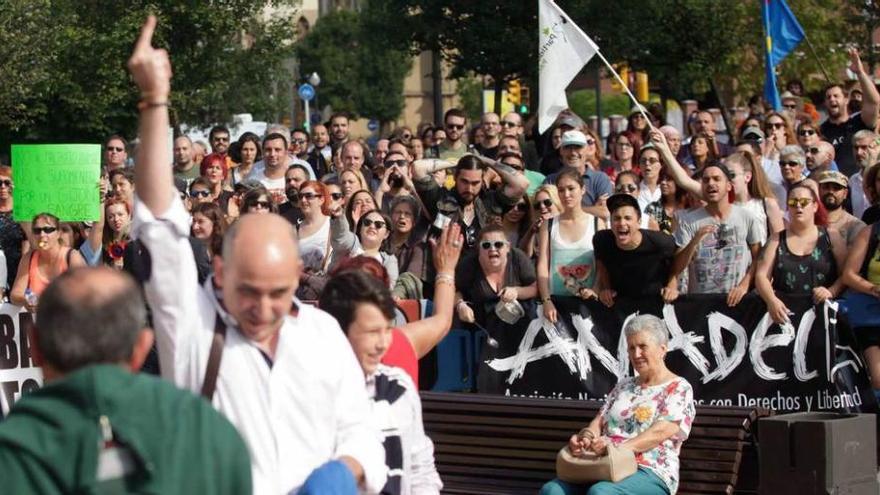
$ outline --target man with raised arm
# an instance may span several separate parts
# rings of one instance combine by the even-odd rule
[[[385,483],[384,452],[376,430],[366,423],[369,407],[360,367],[337,322],[327,314],[293,299],[301,268],[295,232],[288,222],[276,215],[243,215],[226,233],[222,255],[215,257],[215,275],[200,288],[188,239],[189,219],[172,185],[167,138],[171,69],[167,52],[150,46],[156,20],[151,15],[145,24],[128,65],[140,92],[140,139],[135,169],[138,187],[132,234],[143,242],[152,255],[152,271],[145,290],[153,315],[162,374],[182,388],[201,393],[237,427],[250,448],[254,493],[354,493],[359,489],[370,492],[378,491]]]

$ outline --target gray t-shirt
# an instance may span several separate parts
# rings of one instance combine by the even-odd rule
[[[688,267],[688,293],[697,294],[726,294],[740,282],[747,272],[752,261],[749,245],[761,243],[761,229],[753,214],[739,205],[731,205],[731,211],[726,219],[719,221],[710,215],[705,208],[690,211],[682,215],[673,236],[679,249],[685,247],[703,225],[718,224],[719,228],[715,232],[704,237]]]

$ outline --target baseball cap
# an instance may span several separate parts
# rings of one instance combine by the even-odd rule
[[[575,115],[567,115],[558,121],[558,126],[567,126],[576,129],[581,127],[585,124],[582,119]]]
[[[563,133],[561,144],[562,147],[573,145],[576,146],[586,146],[587,142],[586,136],[583,132],[576,130],[573,130]]]
[[[844,187],[848,187],[848,181],[847,177],[843,174],[837,171],[830,170],[826,170],[819,173],[814,179],[820,184],[827,183],[832,183],[840,185]]]
[[[744,129],[742,133],[742,138],[747,139],[752,138],[764,139],[765,135],[762,130],[758,127],[754,126],[749,126]]]
[[[617,193],[608,197],[606,201],[606,205],[610,213],[612,213],[621,207],[630,206],[636,210],[638,216],[641,217],[641,210],[639,205],[637,199],[629,194],[623,193]]]

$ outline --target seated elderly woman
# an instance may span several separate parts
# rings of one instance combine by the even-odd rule
[[[561,495],[584,494],[593,495],[627,493],[644,495],[653,494],[675,494],[679,483],[679,454],[681,446],[688,436],[695,416],[695,408],[692,388],[684,378],[677,376],[666,367],[664,360],[667,351],[668,331],[663,321],[654,315],[640,315],[631,319],[624,329],[630,362],[638,376],[624,378],[614,387],[595,419],[585,428],[570,438],[568,446],[573,455],[578,456],[589,450],[599,455],[606,454],[608,445],[633,451],[638,467],[637,473],[615,483],[602,481],[589,486],[571,484],[555,479],[543,485],[540,495]]]

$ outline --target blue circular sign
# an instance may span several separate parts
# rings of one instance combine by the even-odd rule
[[[305,101],[311,101],[315,96],[315,88],[311,85],[307,83],[304,83],[298,87],[298,94],[301,99]]]
[[[378,120],[374,119],[370,119],[368,123],[367,127],[369,131],[373,132],[379,129],[379,124]]]

